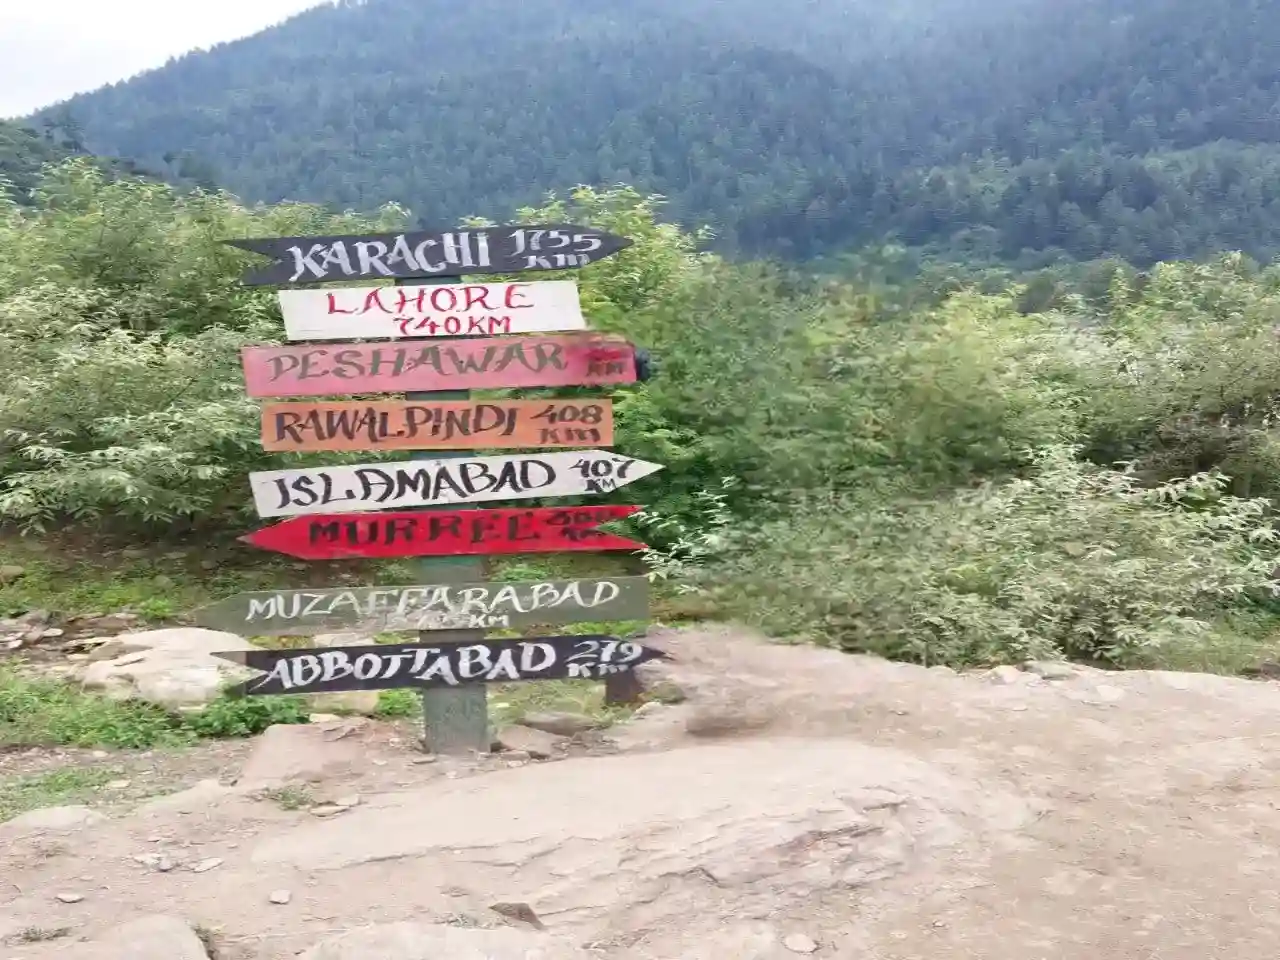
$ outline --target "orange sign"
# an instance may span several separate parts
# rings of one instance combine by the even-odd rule
[[[546,400],[454,401],[368,401],[268,403],[263,406],[261,422],[262,443],[265,450],[289,452],[459,449],[588,448],[613,445],[612,401],[592,398],[579,401]]]

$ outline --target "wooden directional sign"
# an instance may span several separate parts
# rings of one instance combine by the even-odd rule
[[[278,294],[288,340],[334,340],[474,336],[584,330],[587,324],[581,311],[576,284],[567,280],[553,282],[415,286],[388,286],[282,290]]]
[[[660,465],[596,450],[422,460],[374,464],[316,467],[250,473],[249,478],[258,514],[264,518],[328,512],[346,512],[548,497],[572,496],[610,492],[663,469]]]
[[[422,343],[418,341],[334,346],[303,345],[243,348],[242,359],[248,394],[252,397],[290,397],[478,389],[616,384],[636,382],[635,347],[624,341],[595,334],[562,334]]]
[[[642,550],[645,544],[594,528],[603,523],[623,519],[641,510],[638,506],[611,505],[594,507],[396,512],[357,514],[329,514],[295,517],[240,538],[251,545],[307,560],[515,554],[575,551]]]
[[[574,268],[611,256],[631,245],[632,240],[590,228],[569,224],[503,226],[439,232],[246,239],[229,240],[225,243],[273,258],[276,262],[248,273],[241,280],[246,285],[279,285],[297,283],[504,274]]]
[[[444,449],[500,449],[611,446],[614,438],[612,402],[591,399],[580,401],[543,400],[457,401],[288,402],[264,404],[261,419],[262,445],[267,451],[353,451]]]
[[[646,619],[649,607],[649,579],[643,576],[508,583],[499,582],[269,591],[243,593],[193,611],[196,625],[246,636],[308,636],[334,631],[356,631],[369,634],[435,630],[521,629],[537,625]]]
[[[587,635],[484,640],[475,643],[431,645],[425,643],[304,649],[232,651],[214,655],[265,673],[229,690],[234,695],[308,694],[416,687],[455,687],[465,684],[561,679],[602,679],[624,673],[647,661],[668,658],[665,653],[634,642],[603,635]]]

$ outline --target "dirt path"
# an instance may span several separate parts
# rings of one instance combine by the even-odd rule
[[[779,960],[816,947],[813,956],[865,960],[1147,960],[1271,960],[1280,929],[1280,779],[1273,749],[1280,735],[1280,687],[1188,674],[1080,672],[1052,682],[1017,670],[967,677],[805,648],[767,646],[727,629],[667,633],[653,640],[678,658],[668,673],[691,694],[688,704],[660,709],[615,732],[619,753],[540,764],[424,762],[378,724],[250,763],[250,774],[291,760],[320,773],[313,798],[358,801],[325,818],[288,806],[245,781],[151,801],[130,815],[65,831],[0,829],[0,958],[45,958],[134,915],[168,912],[216,933],[220,960],[285,959],[353,925],[402,921],[488,927],[508,925],[490,906],[499,901],[530,903],[549,931],[526,933],[531,945],[560,935],[592,956],[634,960]],[[24,943],[21,930],[68,928],[67,937]],[[416,960],[427,955],[384,951],[377,960]]]

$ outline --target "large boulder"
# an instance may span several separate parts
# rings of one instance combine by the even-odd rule
[[[400,922],[360,927],[323,940],[301,955],[298,960],[587,960],[588,955],[567,941],[511,928],[485,929],[470,929],[439,925]]]
[[[71,805],[35,809],[11,819],[0,826],[0,835],[9,835],[21,833],[60,832],[71,832],[105,822],[108,818],[101,813],[83,805]]]
[[[257,738],[252,752],[244,763],[236,784],[245,789],[256,789],[292,782],[319,782],[330,779],[339,779],[364,768],[367,763],[368,748],[360,735],[361,726],[369,722],[359,717],[320,724],[305,725],[273,725]]]
[[[117,637],[127,651],[120,656],[88,664],[82,677],[83,688],[100,691],[114,699],[141,699],[171,708],[201,707],[217,697],[226,684],[251,677],[256,673],[212,655],[218,652],[253,650],[255,646],[236,634],[197,628],[173,628],[124,634]]]
[[[180,918],[163,915],[149,915],[115,927],[88,942],[71,946],[62,955],[68,960],[209,960],[209,956],[200,938],[188,923]]]

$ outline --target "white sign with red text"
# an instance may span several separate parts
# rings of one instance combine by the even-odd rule
[[[481,336],[586,330],[576,285],[573,281],[546,281],[542,282],[355,287],[283,290],[278,293],[288,341]]]

